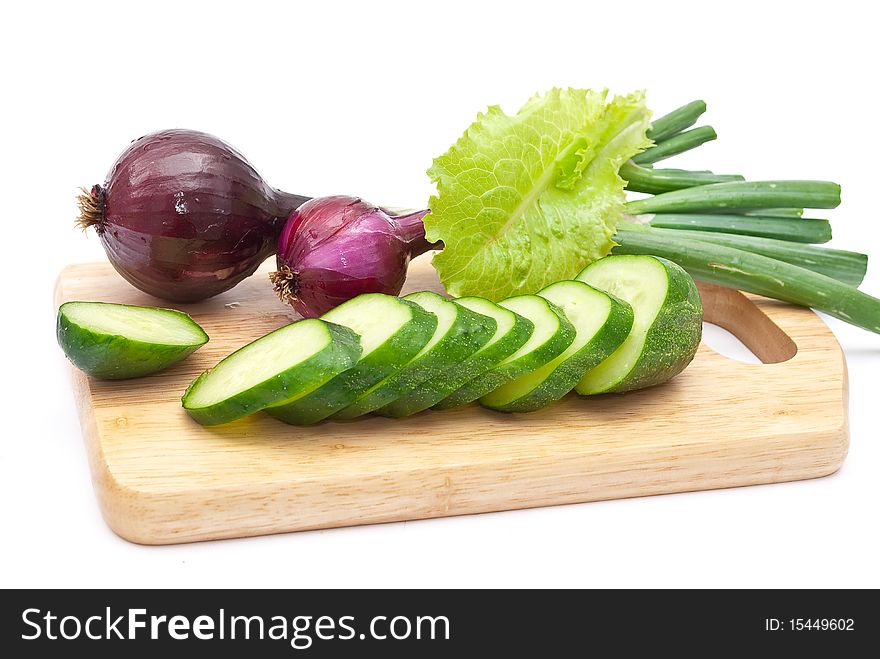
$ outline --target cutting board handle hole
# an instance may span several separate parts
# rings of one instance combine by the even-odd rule
[[[734,360],[749,363],[775,364],[791,360],[797,353],[797,345],[780,327],[740,291],[708,284],[700,283],[699,287],[703,303],[705,323],[716,326],[727,332],[716,330],[704,324],[703,342],[716,352]]]
[[[720,355],[739,362],[750,364],[759,364],[763,363],[742,341],[729,331],[713,323],[703,322],[702,342]]]

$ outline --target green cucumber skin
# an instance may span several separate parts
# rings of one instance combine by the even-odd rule
[[[473,347],[474,341],[467,336],[471,331],[469,326],[475,320],[472,316],[482,316],[460,306],[460,312],[446,336],[415,362],[410,362],[375,389],[332,416],[333,420],[349,420],[380,409],[416,388],[419,384],[443,371],[448,367],[463,360],[479,348]]]
[[[406,396],[395,401],[386,407],[389,412],[386,416],[397,418],[414,414],[429,409],[444,409],[441,404],[449,395],[463,385],[481,375],[500,362],[519,350],[532,334],[535,327],[529,319],[511,311],[515,317],[513,325],[508,333],[498,340],[496,344],[484,350],[479,350],[469,357],[462,363],[447,369],[436,377],[424,382]]]
[[[359,336],[348,328],[321,320],[325,324],[332,338],[326,347],[311,357],[266,381],[260,383],[248,390],[204,408],[187,408],[187,399],[190,393],[212,370],[207,370],[192,382],[182,397],[183,406],[192,418],[202,425],[216,425],[233,421],[289,399],[301,391],[312,391],[356,363],[361,351]]]
[[[664,265],[668,279],[667,295],[653,323],[648,331],[639,358],[626,376],[602,391],[589,392],[583,395],[603,393],[621,393],[645,388],[666,382],[684,370],[694,358],[701,339],[703,311],[700,295],[693,278],[677,264],[664,258],[651,256]]]
[[[186,358],[209,340],[202,329],[204,337],[200,343],[188,345],[172,345],[148,343],[119,336],[96,332],[76,324],[66,316],[63,304],[58,311],[56,334],[58,342],[68,359],[80,370],[97,379],[116,380],[136,378],[159,372]],[[184,317],[201,329],[187,314],[174,310],[164,310]]]
[[[437,317],[411,301],[400,299],[412,309],[412,319],[384,344],[351,368],[341,373],[315,391],[289,404],[266,408],[266,412],[275,418],[292,425],[310,425],[321,421],[354,402],[357,397],[401,368],[415,356],[431,338],[437,326]]]
[[[497,327],[496,320],[457,304],[459,312],[449,334],[437,346],[449,342],[444,350],[443,359],[438,359],[428,376],[422,379],[393,400],[381,407],[374,410],[376,414],[393,418],[402,418],[427,409],[440,400],[453,389],[444,390],[439,395],[429,383],[452,375],[457,371],[477,373],[471,357],[493,337]]]
[[[473,402],[510,381],[544,366],[566,350],[572,343],[576,335],[576,330],[559,307],[548,300],[547,303],[560,319],[560,331],[539,348],[513,362],[492,369],[465,384],[435,406],[435,409],[448,409]]]
[[[609,294],[603,293],[611,299],[611,307],[606,321],[592,339],[574,355],[562,363],[537,387],[521,398],[501,406],[485,406],[496,411],[525,413],[537,411],[558,400],[573,390],[583,376],[607,358],[625,341],[633,325],[634,315],[632,308],[629,304]]]
[[[470,371],[449,378],[448,385],[443,386],[447,395],[431,407],[435,410],[449,409],[476,400],[479,396],[457,402],[469,394],[469,384],[483,379],[502,361],[514,353],[528,341],[534,329],[533,323],[525,317],[516,314],[515,323],[508,336],[509,341],[498,341],[507,344],[492,347],[486,350],[484,354],[470,358],[478,363],[473,370],[473,376]]]

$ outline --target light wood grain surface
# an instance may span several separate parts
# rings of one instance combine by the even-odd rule
[[[204,428],[192,421],[180,407],[180,398],[190,380],[234,349],[295,318],[274,296],[263,269],[233,290],[203,303],[177,306],[192,315],[210,335],[210,342],[188,359],[165,372],[133,381],[98,382],[71,368],[95,490],[106,521],[119,536],[142,544],[163,544],[492,511],[813,478],[837,471],[848,448],[846,363],[838,343],[821,319],[809,310],[710,286],[701,287],[707,320],[734,332],[765,364],[754,365],[731,360],[702,345],[691,367],[668,384],[639,392],[583,398],[572,395],[538,413],[507,415],[471,406],[443,412],[427,412],[405,420],[374,418],[302,428],[288,426],[263,414],[220,427]],[[56,305],[69,300],[96,300],[153,305],[163,303],[131,287],[106,263],[70,265],[58,276]],[[426,255],[413,263],[406,291],[440,288]]]

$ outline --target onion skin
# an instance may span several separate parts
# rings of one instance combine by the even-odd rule
[[[436,247],[425,240],[422,219],[429,212],[425,210],[399,216],[391,216],[383,210],[356,197],[333,196],[313,199],[305,203],[292,213],[280,235],[276,259],[279,271],[269,275],[280,298],[290,304],[303,317],[317,317],[338,305],[363,293],[382,293],[396,296],[403,287],[410,258]]]
[[[222,293],[253,273],[261,263],[274,252],[279,235],[289,214],[308,198],[277,191],[268,185],[241,154],[220,139],[201,132],[177,129],[149,134],[135,141],[118,157],[103,186],[95,186],[80,199],[81,213],[79,224],[84,228],[94,226],[111,263],[122,276],[139,289],[160,298],[178,302],[195,302]]]

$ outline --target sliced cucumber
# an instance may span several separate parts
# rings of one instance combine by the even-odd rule
[[[526,319],[483,298],[475,297],[455,299],[455,303],[495,321],[496,329],[485,344],[463,361],[446,369],[441,373],[423,382],[408,393],[380,410],[379,413],[396,417],[407,416],[424,410],[438,403],[465,383],[482,374],[521,347],[532,333],[533,325]]]
[[[434,334],[429,341],[415,357],[398,371],[376,385],[352,404],[333,415],[333,419],[349,419],[378,410],[411,391],[424,381],[463,361],[481,347],[495,331],[494,321],[431,292],[421,292],[408,295],[404,299],[411,301],[437,316],[438,322]]]
[[[350,329],[318,319],[308,319],[293,323],[272,332],[239,349],[202,374],[189,386],[182,399],[183,406],[196,421],[205,425],[213,425],[232,421],[281,402],[290,402],[311,392],[355,364],[361,352],[359,337]]]
[[[183,359],[208,341],[208,335],[186,314],[176,310],[108,303],[71,301],[60,306],[57,318],[57,339],[66,356],[81,370],[98,379],[123,379],[139,377],[160,371]]]
[[[318,422],[349,405],[361,395],[409,362],[430,340],[437,326],[437,317],[413,302],[396,297],[377,293],[361,295],[338,306],[322,316],[324,320],[350,328],[360,336],[362,353],[357,364],[308,394],[293,402],[280,406],[270,407],[265,410],[274,417],[291,424],[306,425]]]
[[[480,399],[481,404],[492,409],[511,412],[531,412],[542,408],[570,392],[584,375],[606,359],[622,344],[629,334],[633,323],[633,311],[627,303],[581,282],[573,281],[561,281],[546,287],[537,294],[560,307],[576,329],[576,336],[567,349],[551,361],[538,369],[506,383]]]
[[[434,407],[438,409],[447,409],[474,401],[512,380],[542,367],[566,350],[573,341],[576,333],[575,328],[558,307],[544,298],[534,295],[521,295],[499,302],[499,306],[514,312],[532,323],[533,330],[527,341],[517,350],[488,371],[466,383]]]
[[[702,327],[702,307],[700,297],[693,279],[677,264],[658,257],[642,255],[620,255],[606,257],[595,262],[581,272],[578,279],[627,301],[634,309],[634,325],[629,337],[608,359],[586,375],[575,388],[582,395],[634,390],[665,382],[682,371],[692,360],[700,342]]]

